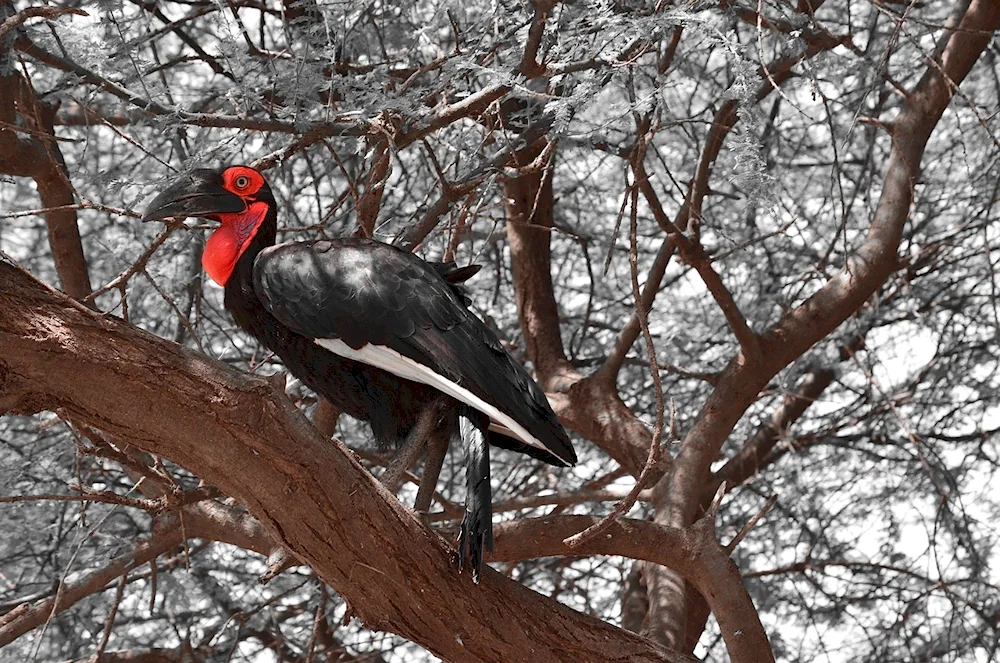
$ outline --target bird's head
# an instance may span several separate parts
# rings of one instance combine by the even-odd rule
[[[273,223],[275,216],[275,200],[269,186],[259,171],[246,166],[231,166],[221,171],[202,169],[192,171],[173,183],[152,200],[143,217],[144,221],[165,219],[175,217],[197,217],[209,219],[220,223],[207,242],[202,258],[203,268],[215,282],[224,286],[229,279],[237,262],[266,221]]]

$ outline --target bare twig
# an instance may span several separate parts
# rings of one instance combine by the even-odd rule
[[[613,511],[595,525],[565,540],[569,547],[574,548],[605,531],[619,518],[633,506],[640,492],[650,480],[654,469],[659,464],[661,453],[661,441],[664,427],[665,407],[662,383],[656,356],[655,346],[649,328],[646,310],[644,306],[638,280],[638,248],[637,243],[638,187],[632,186],[629,193],[631,200],[630,229],[630,269],[635,310],[638,316],[646,347],[648,364],[651,372],[656,403],[656,420],[653,428],[648,456],[636,484],[625,498],[614,506]],[[638,178],[642,172],[641,164],[645,153],[646,140],[652,136],[652,132],[641,131],[641,136],[635,150],[632,163],[634,176]],[[671,402],[670,415],[670,439],[674,437],[675,411]],[[640,129],[649,129],[648,123],[640,122]]]
[[[92,663],[99,663],[103,656],[111,635],[118,609],[123,597],[125,587],[128,581],[128,572],[122,574],[116,588],[116,592],[111,604],[103,633],[99,644],[91,659]]]
[[[688,238],[674,226],[672,237],[685,259],[696,271],[722,311],[731,329],[739,342],[745,358],[752,363],[761,358],[760,339],[750,327],[731,294],[719,275],[711,266],[711,259],[699,243]]]
[[[80,487],[81,494],[66,495],[60,494],[53,494],[0,496],[0,503],[16,503],[46,501],[81,502],[96,502],[138,508],[149,512],[159,510],[156,501],[130,498],[110,492],[99,492]]]
[[[777,502],[777,495],[772,495],[767,500],[764,506],[746,523],[732,540],[728,544],[724,546],[724,550],[730,555],[740,543],[758,523],[761,519],[767,515]],[[720,492],[723,487],[720,486]]]
[[[91,209],[108,213],[140,219],[142,215],[135,211],[103,205],[86,200],[81,200],[80,202],[71,204],[28,210],[22,210],[0,214],[0,218],[17,218],[29,216],[42,216],[50,212],[69,210]]]
[[[87,12],[78,8],[68,7],[29,7],[6,19],[0,26],[0,41],[2,41],[10,31],[32,18],[44,18],[49,19],[58,17],[63,15],[72,14],[82,16],[90,16]]]
[[[85,301],[93,301],[99,296],[126,284],[131,277],[144,270],[147,262],[161,245],[179,228],[183,226],[183,222],[179,221],[168,222],[166,226],[146,249],[129,268],[125,270],[109,283],[96,290],[87,297]]]

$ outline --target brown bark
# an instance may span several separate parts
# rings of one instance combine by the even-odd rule
[[[0,113],[0,174],[34,178],[43,208],[68,207],[75,202],[73,189],[69,181],[64,160],[55,137],[53,122],[55,109],[39,103],[31,85],[21,74],[15,71],[3,72],[0,68]],[[78,300],[91,293],[91,284],[78,226],[76,209],[59,209],[45,214],[50,247],[63,290]],[[0,56],[4,55],[0,46]]]
[[[99,663],[199,663],[209,657],[214,652],[205,652],[205,659],[201,653],[186,645],[175,649],[156,649],[117,651],[105,652],[100,658]],[[91,663],[91,657],[76,660],[74,663]]]
[[[761,336],[762,361],[750,364],[740,351],[731,361],[685,437],[671,473],[654,488],[655,523],[680,526],[694,521],[702,504],[702,486],[711,479],[710,468],[737,422],[771,378],[846,321],[900,266],[897,251],[913,197],[913,185],[919,175],[920,163],[926,143],[955,91],[989,43],[993,32],[1000,27],[1000,6],[993,0],[974,0],[957,28],[944,30],[935,62],[928,66],[892,125],[893,145],[884,176],[883,189],[867,235],[847,265],[810,298],[786,314],[771,330]],[[650,594],[649,635],[665,645],[682,647],[686,628],[685,603],[685,583],[674,571],[647,564],[647,578]]]
[[[386,137],[378,141],[373,150],[372,164],[366,179],[365,188],[357,203],[357,213],[360,235],[366,237],[372,237],[381,203],[385,184],[390,174],[392,161],[388,135],[395,131],[388,122],[379,126],[386,132]]]
[[[42,18],[51,19],[68,14],[74,14],[84,16],[89,15],[85,11],[75,8],[37,7],[29,7],[14,14],[13,2],[4,2],[4,7],[0,7],[0,41],[4,40],[10,32],[22,25],[27,21],[33,18]]]
[[[726,464],[712,475],[712,479],[702,486],[701,506],[706,509],[722,482],[726,482],[728,491],[758,473],[765,464],[765,459],[790,428],[822,394],[834,380],[837,372],[827,367],[818,367],[804,376],[797,391],[789,393],[767,422],[763,423]],[[685,594],[686,618],[681,651],[692,651],[700,639],[710,613],[708,603],[689,583],[685,583]]]
[[[643,566],[639,563],[633,563],[632,568],[626,579],[621,598],[622,626],[629,631],[639,633],[648,610],[648,598],[641,572]]]
[[[513,271],[523,333],[529,355],[535,363],[540,381],[547,390],[563,392],[549,396],[559,417],[573,429],[593,441],[637,477],[648,454],[651,432],[620,400],[615,384],[615,378],[640,331],[639,318],[634,314],[623,328],[609,358],[598,372],[584,379],[567,365],[559,332],[557,308],[551,282],[549,256],[552,215],[550,191],[541,188],[544,182],[540,173],[532,178],[520,177],[510,181],[505,188]],[[657,220],[667,233],[685,229],[699,221],[713,166],[737,117],[738,103],[735,99],[725,102],[717,113],[694,178],[688,188],[685,202],[671,223],[659,203],[648,181],[640,177],[643,193]],[[644,311],[651,309],[667,266],[675,251],[675,239],[667,236],[646,279],[641,298]],[[802,56],[796,55],[781,58],[767,65],[767,79],[758,90],[757,97],[763,99],[779,84],[789,79]],[[809,28],[801,34],[808,43],[805,57],[836,47],[841,41],[825,32]],[[543,143],[539,141],[523,151],[523,162],[528,162],[540,153]],[[750,340],[749,346],[757,347],[757,339],[748,333],[741,336]]]
[[[568,365],[560,333],[559,313],[555,298],[550,267],[554,201],[550,166],[504,182],[504,190],[508,237],[511,259],[511,268],[519,314],[520,326],[523,331],[528,355],[534,364],[541,385],[549,390],[559,390],[556,386],[568,372],[571,378],[575,373]],[[541,139],[516,154],[516,162],[523,164],[532,163],[544,150],[547,141]]]
[[[322,14],[317,4],[316,0],[283,0],[282,3],[285,19],[290,26],[297,28],[301,27],[300,23],[304,23],[307,28],[322,19]],[[301,31],[308,34],[308,30]]]
[[[615,385],[601,380],[584,378],[578,380],[564,393],[547,393],[550,402],[563,423],[586,438],[593,441],[633,475],[638,477],[646,460],[652,435],[650,430],[635,415],[621,399]]]
[[[706,506],[724,480],[730,488],[741,483],[756,474],[764,464],[764,460],[793,423],[798,420],[835,379],[836,373],[833,369],[826,367],[819,367],[809,373],[801,380],[797,391],[788,393],[767,422],[761,425],[755,433],[725,465],[713,474],[712,480],[703,487],[701,502]]]
[[[448,548],[363,469],[344,445],[324,439],[271,382],[239,371],[72,303],[8,264],[0,263],[0,411],[28,413],[49,409],[185,466],[246,506],[276,541],[309,563],[316,573],[345,597],[366,627],[396,632],[450,661],[675,661],[688,660],[627,632],[573,611],[487,570],[479,586],[453,568]],[[568,553],[558,537],[586,524],[566,521],[562,531],[552,526],[538,527],[539,536],[523,543],[541,542],[553,547],[534,550],[536,554]],[[714,564],[732,564],[724,554]],[[625,544],[632,538],[627,532],[618,535]],[[498,553],[504,549],[503,538],[498,537]],[[677,561],[690,563],[698,554]]]
[[[666,268],[676,249],[677,231],[687,231],[690,225],[695,244],[698,240],[702,208],[709,191],[709,182],[715,162],[724,147],[725,141],[738,119],[739,102],[735,99],[728,99],[720,107],[714,117],[705,146],[702,150],[694,177],[688,185],[684,201],[673,220],[669,219],[644,173],[637,174],[637,182],[657,222],[667,235],[648,274],[642,295],[644,310],[651,310]],[[758,88],[756,96],[759,100],[766,98],[776,87],[792,77],[794,68],[800,61],[840,45],[841,41],[828,34],[809,28],[801,34],[809,45],[804,55],[791,55],[777,59],[759,72],[766,79]],[[639,315],[633,314],[623,327],[615,346],[604,365],[598,373],[599,379],[612,380],[620,370],[629,350],[640,335]]]
[[[590,516],[571,516],[531,519],[506,523],[498,529],[497,547],[492,559],[500,560],[559,555],[615,554],[660,564],[667,564],[694,585],[705,596],[720,625],[730,658],[735,663],[765,663],[774,660],[768,641],[752,603],[743,586],[740,572],[715,539],[713,512],[690,526],[683,528],[662,527],[650,522],[624,518],[614,523],[600,537],[594,537],[571,549],[564,543],[565,539],[600,520]]]
[[[537,60],[538,52],[544,35],[546,22],[551,12],[556,4],[556,0],[533,0],[534,15],[519,67],[519,72],[528,78],[532,78],[544,74],[545,66]]]
[[[567,361],[561,337],[559,316],[550,269],[554,203],[550,169],[542,168],[505,182],[504,187],[511,265],[521,329],[525,339],[527,354],[533,361],[539,382],[549,392],[549,399],[561,420],[576,432],[593,441],[637,477],[648,455],[651,433],[621,400],[613,381],[583,378]],[[520,164],[530,163],[542,154],[546,143],[541,138],[516,156]]]
[[[329,401],[325,398],[320,397],[320,399],[313,414],[313,424],[325,437],[332,437],[336,427],[341,411]]]

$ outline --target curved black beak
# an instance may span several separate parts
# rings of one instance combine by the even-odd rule
[[[143,221],[162,220],[173,217],[201,217],[210,218],[216,214],[242,212],[247,208],[243,199],[224,188],[221,174],[211,170],[199,169],[181,177],[152,200],[142,218]]]

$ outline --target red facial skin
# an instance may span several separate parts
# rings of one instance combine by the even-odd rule
[[[242,166],[233,166],[223,172],[224,187],[229,191],[241,197],[246,204],[246,210],[236,213],[221,213],[214,216],[222,225],[210,236],[202,257],[203,267],[208,275],[220,286],[224,286],[229,279],[237,261],[256,234],[268,211],[268,203],[255,200],[255,196],[264,184],[263,176],[253,169]]]

